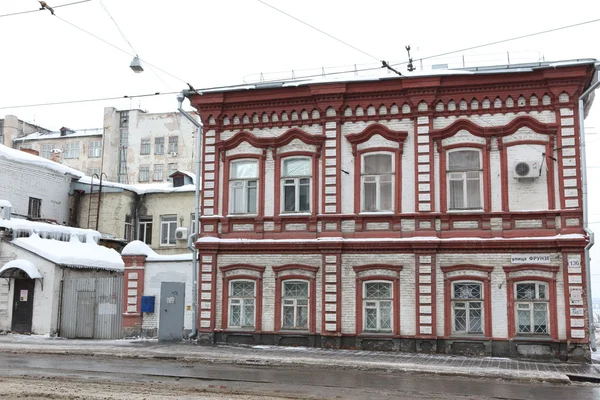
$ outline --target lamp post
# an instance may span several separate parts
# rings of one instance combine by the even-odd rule
[[[198,266],[197,251],[194,244],[199,232],[199,209],[201,162],[200,158],[201,154],[201,137],[203,133],[203,125],[201,121],[198,121],[185,111],[182,107],[185,97],[183,93],[177,94],[178,106],[178,111],[197,128],[196,139],[195,193],[195,228],[188,238],[188,247],[192,253],[192,331],[189,338],[195,338],[197,335],[198,301]]]

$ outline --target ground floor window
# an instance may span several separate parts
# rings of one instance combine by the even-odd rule
[[[282,329],[299,329],[304,330],[308,329],[309,307],[309,285],[307,281],[283,281],[282,310]]]
[[[392,283],[386,282],[365,282],[363,293],[364,331],[373,332],[390,332],[392,329],[392,315],[393,311],[392,302]]]
[[[453,284],[452,308],[453,306],[453,333],[479,334],[483,334],[483,305],[482,284],[474,282],[457,282]]]
[[[515,284],[515,316],[517,328],[517,334],[534,334],[545,335],[549,334],[548,299],[548,287],[546,283],[530,282],[521,282]]]
[[[229,291],[229,328],[254,328],[255,324],[255,307],[256,299],[255,282],[251,281],[231,281]]]

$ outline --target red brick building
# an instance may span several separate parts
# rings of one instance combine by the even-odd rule
[[[589,332],[584,249],[589,240],[583,228],[582,188],[578,99],[596,77],[595,59],[557,64],[514,65],[481,70],[439,71],[429,75],[319,82],[307,81],[230,87],[188,96],[204,122],[202,179],[201,236],[196,245],[200,255],[198,329],[205,338],[221,342],[488,354],[497,356],[538,355],[565,359],[589,355]]]

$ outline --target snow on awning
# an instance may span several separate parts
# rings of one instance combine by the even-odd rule
[[[97,269],[115,271],[124,271],[124,264],[120,255],[117,251],[103,246],[98,245],[94,242],[88,243],[81,243],[76,236],[72,236],[70,242],[65,242],[52,239],[43,239],[34,233],[31,237],[14,239],[11,243],[19,247],[29,251],[58,265],[72,268]]]
[[[41,279],[42,276],[36,266],[31,262],[27,260],[20,259],[16,259],[8,262],[0,269],[0,278],[14,278],[18,271],[22,271],[26,274],[32,279]]]

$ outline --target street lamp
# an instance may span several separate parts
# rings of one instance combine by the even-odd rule
[[[141,61],[137,55],[135,55],[130,65],[130,68],[136,73],[140,73],[144,71]]]

